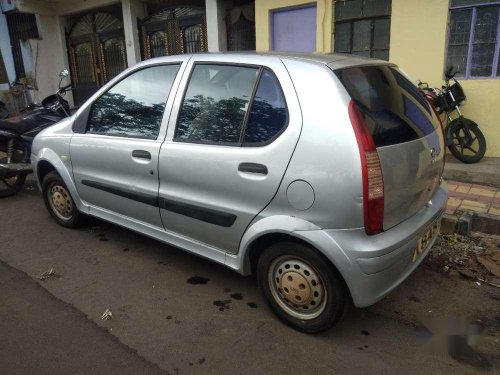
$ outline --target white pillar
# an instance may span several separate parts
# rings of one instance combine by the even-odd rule
[[[138,0],[122,0],[122,8],[126,51],[128,66],[132,66],[141,61],[139,34],[137,24],[137,18],[143,18],[145,14],[143,3]]]
[[[226,9],[224,0],[205,0],[206,9],[207,27],[208,49],[209,52],[227,51],[227,39],[225,18],[226,14]]]

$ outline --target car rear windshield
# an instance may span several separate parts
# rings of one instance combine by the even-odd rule
[[[415,85],[404,76],[397,68],[389,66],[365,66],[342,69],[334,71],[354,101],[363,115],[377,147],[392,145],[406,142],[421,138],[435,131],[439,124],[433,116],[433,112],[428,102]]]

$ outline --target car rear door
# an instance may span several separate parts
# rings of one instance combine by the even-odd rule
[[[350,67],[336,70],[336,74],[358,107],[372,136],[376,146],[382,169],[384,192],[384,214],[383,225],[384,231],[391,228],[418,212],[428,203],[439,187],[444,165],[445,148],[442,129],[438,118],[426,99],[409,79],[394,66],[388,65],[367,65]]]
[[[88,114],[84,111],[84,127],[72,137],[70,149],[74,178],[79,195],[90,207],[90,211],[110,212],[128,217],[157,227],[162,228],[158,205],[158,158],[160,147],[166,132],[168,116],[163,120],[164,112],[170,91],[176,79],[181,63],[174,63],[146,66],[134,71],[118,82],[96,99],[88,108]],[[169,102],[167,110],[172,106]]]
[[[166,230],[206,245],[232,253],[237,252],[242,235],[252,220],[273,198],[279,186],[299,137],[301,125],[301,113],[293,86],[287,71],[279,58],[250,56],[239,62],[223,56],[204,56],[191,59],[187,68],[191,73],[185,74],[173,110],[166,139],[161,148],[159,159],[160,181],[159,195],[161,216]]]

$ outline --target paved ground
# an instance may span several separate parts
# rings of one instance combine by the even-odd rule
[[[112,348],[108,341],[114,337],[147,360],[172,374],[208,374],[231,373],[253,374],[290,372],[360,374],[425,374],[434,373],[472,374],[497,371],[500,363],[500,313],[498,289],[434,272],[424,266],[419,268],[398,290],[372,308],[350,311],[336,329],[320,335],[304,335],[290,329],[277,320],[264,305],[253,278],[244,278],[222,267],[124,229],[98,221],[80,230],[70,230],[57,226],[50,218],[37,191],[27,189],[19,195],[0,201],[0,260],[32,276],[40,285],[63,303],[58,303],[41,288],[0,288],[0,304],[8,296],[23,303],[13,310],[0,309],[2,342],[23,342],[23,351],[4,365],[6,349],[0,346],[0,373],[10,373],[2,368],[27,365],[33,366],[50,359],[40,356],[38,360],[30,352],[53,352],[37,337],[44,337],[44,329],[51,326],[51,317],[42,313],[44,303],[58,304],[58,314],[67,314],[59,329],[51,333],[53,339],[69,349],[58,359],[65,367],[91,356],[93,347],[105,343],[113,355],[122,349],[124,358],[143,366],[148,366],[121,346]],[[468,346],[459,328],[452,336],[441,335],[454,316],[484,327],[481,335]],[[88,327],[89,335],[78,354],[69,343],[77,336],[72,330]],[[53,267],[58,276],[40,282],[36,277]],[[109,307],[115,317],[108,321],[101,320],[101,315]],[[193,276],[205,278],[207,283],[191,284]],[[427,339],[431,336],[424,326],[436,334],[430,344]],[[96,330],[94,323],[105,328],[107,332]],[[108,373],[123,373],[118,367]],[[68,372],[54,370],[53,374]],[[221,301],[226,308],[220,310]]]
[[[7,374],[164,374],[165,372],[137,355],[134,351],[121,344],[104,330],[86,318],[83,314],[67,304],[55,298],[27,275],[0,262],[0,330],[1,334],[0,345],[0,374]]]
[[[448,180],[449,197],[446,212],[448,214],[454,214],[458,211],[484,214],[488,214],[500,220],[500,189],[484,185],[475,184],[460,182],[452,180]]]
[[[444,178],[448,180],[453,180],[491,186],[500,187],[500,158],[496,157],[486,157],[477,163],[471,164],[466,164],[459,161],[450,154],[446,154],[446,163],[444,173]]]

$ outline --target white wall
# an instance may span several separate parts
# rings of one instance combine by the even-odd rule
[[[226,23],[225,22],[226,11],[229,4],[223,0],[205,0],[207,27],[207,33],[208,51],[210,52],[227,51]]]
[[[56,92],[58,88],[59,79],[58,76],[59,72],[65,68],[69,68],[63,28],[60,16],[55,15],[39,15],[41,40],[31,40],[34,54],[33,58],[37,59],[36,64],[36,81],[39,90],[35,94],[35,99],[40,102],[45,97]],[[64,82],[69,84],[69,78]],[[38,56],[35,55],[38,48]]]
[[[144,4],[138,0],[122,0],[122,9],[124,29],[124,33],[128,66],[132,66],[141,61],[139,34],[137,24],[137,18],[143,18],[145,14]]]
[[[14,63],[12,55],[12,52],[7,24],[6,18],[4,14],[0,13],[0,48],[6,68],[8,77],[10,82],[15,81],[15,72]],[[9,86],[6,84],[0,84],[0,91],[8,90]]]

